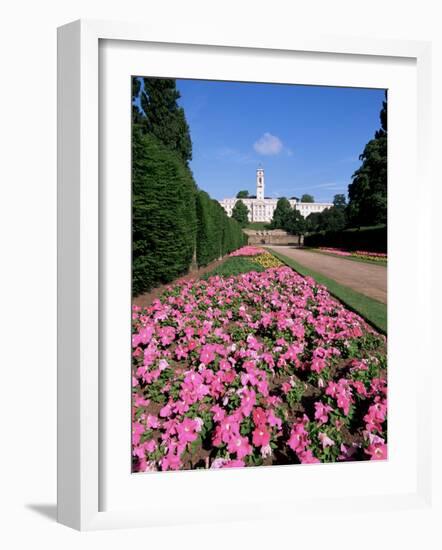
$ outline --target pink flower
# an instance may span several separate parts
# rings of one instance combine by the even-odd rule
[[[258,426],[266,423],[266,416],[265,411],[260,407],[258,407],[253,410],[253,419],[255,426]]]
[[[177,427],[177,431],[179,439],[181,443],[186,443],[194,441],[197,437],[197,428],[200,428],[200,425],[194,420],[186,417]]]
[[[153,415],[148,414],[146,420],[146,427],[154,429],[159,427],[159,421],[157,417]]]
[[[169,452],[165,457],[161,459],[161,462],[162,470],[166,471],[170,469],[171,470],[176,470],[180,469],[181,465],[181,461],[180,457],[176,454],[172,452]]]
[[[138,422],[134,422],[132,428],[132,443],[135,447],[139,444],[141,437],[141,436],[145,431],[145,426]]]
[[[163,346],[167,346],[171,344],[175,337],[175,330],[174,328],[170,326],[166,326],[159,329],[159,338]]]
[[[213,346],[209,345],[205,345],[201,350],[200,353],[200,359],[201,363],[207,365],[214,361],[216,356],[213,350]]]
[[[215,431],[215,435],[213,441],[214,445],[219,446],[223,443],[230,443],[233,437],[239,435],[239,420],[238,415],[229,415],[221,420]]]
[[[311,450],[306,450],[299,453],[298,452],[298,456],[302,464],[307,464],[320,463],[320,460],[315,457],[314,456]]]
[[[171,412],[171,408],[170,404],[166,404],[168,405],[163,406],[158,414],[162,417],[166,417],[170,416]]]
[[[383,443],[372,443],[374,444],[369,445],[365,452],[369,455],[371,456],[371,460],[386,460],[388,457],[388,451],[387,444]]]
[[[299,454],[299,452],[303,451],[309,443],[308,434],[305,428],[305,425],[308,420],[305,416],[304,418],[293,425],[288,444],[292,450]]]
[[[335,443],[327,434],[323,432],[319,432],[318,437],[324,449],[327,447],[333,446]]]
[[[328,413],[333,410],[331,406],[327,405],[325,405],[321,402],[319,401],[314,403],[315,409],[315,413],[314,418],[319,421],[320,424],[324,424],[328,422]]]
[[[262,426],[258,426],[253,432],[253,437],[252,439],[253,445],[258,446],[266,446],[269,444],[270,440],[270,434],[266,428]]]
[[[370,375],[379,350],[372,354],[356,351],[352,359],[339,361],[344,369],[325,369],[342,353],[366,334],[371,334],[382,343],[383,339],[356,314],[348,310],[312,279],[303,277],[287,266],[226,277],[214,276],[207,279],[182,280],[170,287],[147,308],[134,307],[132,311],[133,335],[132,343],[133,379],[132,426],[134,469],[140,471],[181,469],[190,459],[190,468],[197,466],[187,449],[190,444],[199,440],[198,434],[204,432],[222,457],[212,461],[212,468],[245,466],[245,457],[251,454],[279,463],[279,454],[272,451],[274,444],[282,451],[294,452],[301,463],[315,463],[320,461],[314,454],[313,435],[321,450],[332,447],[339,455],[336,460],[347,460],[355,453],[366,452],[366,458],[378,459],[387,454],[384,439],[387,415],[387,383],[383,369],[376,379]],[[295,375],[311,378],[311,372],[316,372],[314,408],[311,419],[305,416],[293,422],[293,415],[298,409],[288,408],[284,393],[291,392]],[[365,441],[351,446],[339,445],[329,428],[341,430],[344,437],[349,429],[352,436],[362,433]],[[355,409],[351,422],[343,418]],[[247,427],[247,434],[241,434],[242,427]],[[379,356],[378,367],[384,369]]]
[[[238,434],[231,438],[228,444],[228,451],[231,453],[236,453],[238,459],[241,459],[248,455],[252,453],[252,447],[248,442],[247,438]]]
[[[241,405],[240,407],[242,412],[244,416],[249,416],[256,402],[256,394],[253,389],[245,388],[242,393]]]
[[[224,409],[218,405],[214,405],[210,410],[214,413],[214,417],[212,418],[216,421],[219,421],[224,419],[226,414]]]

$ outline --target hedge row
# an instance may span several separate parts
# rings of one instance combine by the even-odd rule
[[[198,266],[204,266],[211,262],[240,247],[246,243],[247,238],[237,221],[228,217],[218,201],[212,199],[205,191],[197,191],[196,202],[197,222],[198,226],[197,233],[197,241],[196,254]]]
[[[349,250],[364,250],[374,252],[387,252],[387,226],[375,226],[357,229],[349,229],[338,232],[321,232],[305,236],[304,241],[304,246],[315,247],[325,246],[330,247],[343,248]]]
[[[203,265],[243,245],[246,238],[237,222],[229,218],[217,201],[212,200],[206,193],[198,190],[190,171],[179,156],[162,145],[157,138],[142,131],[134,125],[132,140],[132,291],[135,296],[151,289],[156,286],[170,282],[188,271],[195,257],[199,265]]]

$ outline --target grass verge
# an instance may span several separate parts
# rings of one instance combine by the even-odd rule
[[[270,224],[266,222],[251,222],[247,224],[244,229],[263,230],[271,229],[270,228]]]
[[[248,258],[239,256],[237,257],[230,257],[224,262],[213,270],[203,275],[201,278],[206,279],[212,276],[218,275],[219,276],[227,277],[244,273],[252,271],[260,272],[264,271],[264,267],[254,262]]]
[[[366,296],[338,283],[332,279],[309,269],[303,266],[294,260],[272,249],[272,254],[303,276],[310,276],[317,282],[327,287],[331,294],[337,298],[348,307],[363,317],[378,330],[387,335],[387,305]]]

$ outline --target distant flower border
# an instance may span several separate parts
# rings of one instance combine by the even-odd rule
[[[349,251],[344,249],[331,247],[318,247],[317,250],[341,256],[361,258],[362,259],[367,259],[373,261],[387,261],[388,257],[386,253],[383,253],[357,250],[359,251]]]

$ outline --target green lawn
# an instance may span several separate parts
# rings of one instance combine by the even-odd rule
[[[246,229],[261,230],[265,230],[269,229],[269,224],[266,222],[251,222],[244,228]]]
[[[227,260],[213,270],[203,275],[201,278],[206,279],[212,276],[217,275],[225,277],[253,271],[261,272],[264,271],[264,267],[252,261],[248,258],[244,257],[228,257]]]
[[[317,282],[325,286],[331,293],[348,307],[358,313],[377,329],[387,335],[387,305],[368,297],[338,283],[332,279],[311,270],[301,265],[297,262],[290,258],[272,250],[272,253],[287,265],[299,273],[304,276],[310,276]]]
[[[305,248],[303,249],[313,252],[332,256],[341,258],[347,260],[371,264],[380,265],[386,267],[387,265],[387,260],[371,260],[362,258],[347,256],[342,256],[338,254],[335,254],[332,252],[323,251],[316,248],[303,247]]]

